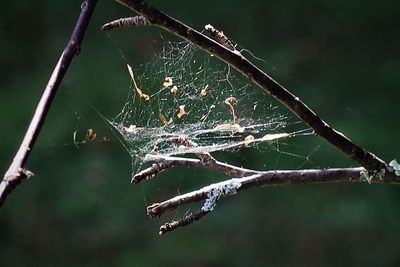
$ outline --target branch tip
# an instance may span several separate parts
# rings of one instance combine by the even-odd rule
[[[115,20],[105,24],[100,28],[104,31],[108,31],[115,28],[125,27],[140,26],[147,26],[151,25],[149,21],[143,16],[136,16],[132,17],[122,18]]]
[[[153,204],[149,206],[146,208],[147,212],[147,215],[151,218],[159,217],[162,213],[160,210],[161,206],[160,203],[153,203]]]
[[[188,215],[179,220],[166,223],[160,227],[159,234],[160,236],[165,234],[166,233],[174,230],[180,227],[183,227],[191,224],[199,220],[204,216],[210,212],[210,211],[199,210],[197,211]]]
[[[165,161],[161,160],[158,162],[154,163],[149,167],[145,169],[134,175],[131,179],[131,183],[136,184],[144,180],[149,180],[155,176],[157,174],[165,170],[174,166],[174,162],[170,161]]]

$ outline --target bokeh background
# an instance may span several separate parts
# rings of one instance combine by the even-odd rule
[[[158,219],[150,220],[145,213],[146,205],[224,178],[218,173],[183,168],[167,171],[145,185],[130,185],[131,159],[108,126],[94,110],[109,118],[114,117],[122,108],[130,84],[124,62],[146,62],[160,47],[160,35],[166,40],[179,40],[167,33],[152,28],[118,29],[108,36],[98,28],[108,20],[131,15],[131,11],[112,1],[99,1],[84,40],[81,54],[74,59],[58,93],[27,166],[36,176],[24,182],[8,199],[0,211],[0,266],[7,266],[237,266],[377,266],[398,266],[400,262],[399,248],[400,198],[399,188],[393,185],[343,184],[306,185],[258,188],[220,201],[214,213],[192,225],[161,237],[157,235],[159,224],[184,214],[187,208]],[[333,126],[387,161],[399,156],[399,129],[400,65],[399,2],[394,0],[370,1],[191,1],[157,1],[149,2],[169,14],[198,29],[209,23],[221,29],[238,44],[267,62],[255,61],[258,65],[297,95]],[[21,1],[5,1],[0,11],[0,115],[1,119],[0,144],[0,169],[4,171],[13,157],[52,69],[69,37],[79,12],[80,1]],[[305,167],[343,167],[357,165],[317,137],[306,137],[292,145],[298,154],[306,156],[317,147]],[[218,154],[219,159],[253,168],[263,168],[266,156],[253,149],[245,149],[232,154]],[[99,138],[106,136],[109,141],[74,147],[71,136],[75,130],[82,140],[88,128],[94,128]],[[281,156],[275,165],[281,169],[300,167],[291,157]]]

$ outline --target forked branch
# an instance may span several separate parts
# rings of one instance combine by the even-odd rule
[[[295,170],[278,170],[268,171],[241,178],[235,178],[225,181],[209,185],[201,189],[184,194],[175,197],[159,203],[155,203],[147,207],[147,214],[151,217],[158,217],[167,212],[175,209],[180,206],[191,203],[205,201],[201,209],[195,212],[190,214],[179,220],[164,224],[160,228],[160,235],[173,230],[179,227],[183,227],[196,221],[214,209],[216,203],[221,197],[229,195],[252,188],[264,186],[270,186],[294,184],[326,183],[329,182],[363,182],[364,180],[360,177],[360,173],[366,173],[365,168],[359,167],[357,168],[343,168],[321,169]],[[400,184],[400,178],[391,172],[383,175],[378,179],[369,180],[370,183],[383,183]],[[166,162],[173,161],[172,159],[165,159]]]
[[[142,1],[136,0],[118,0],[116,1],[128,7],[146,18],[150,24],[160,27],[185,39],[198,46],[202,49],[216,56],[236,69],[278,100],[312,128],[316,134],[320,136],[339,149],[362,166],[371,173],[382,170],[389,171],[389,169],[385,162],[367,150],[355,144],[343,134],[335,130],[324,121],[312,110],[298,98],[240,54],[209,38],[201,33]]]
[[[150,155],[150,154],[145,157],[145,161],[155,161],[155,163],[150,167],[143,170],[136,174],[132,178],[132,183],[138,183],[144,180],[148,180],[157,174],[169,168],[176,166],[182,166],[202,168],[213,169],[221,171],[231,176],[242,177],[257,174],[264,173],[261,171],[257,171],[235,166],[215,160],[204,160],[187,158],[179,157],[172,157],[160,155]]]
[[[189,193],[177,196],[163,202],[150,205],[147,209],[148,215],[151,217],[158,217],[167,211],[176,209],[179,205],[187,204],[204,200],[207,198],[207,194],[211,189],[219,187],[232,181],[240,183],[240,187],[236,188],[238,192],[244,190],[256,187],[260,187],[266,185],[270,186],[296,184],[326,183],[329,182],[366,182],[360,178],[360,173],[366,170],[360,166],[356,168],[342,168],[320,169],[290,170],[278,170],[266,171],[262,173],[240,178],[233,178],[233,179],[209,185],[199,190],[193,191]],[[389,173],[378,179],[372,179],[370,183],[377,183],[400,184],[400,179],[394,173]]]
[[[81,6],[81,11],[69,41],[58,61],[45,88],[23,140],[11,164],[5,174],[0,184],[0,206],[2,205],[7,195],[24,179],[33,175],[32,173],[24,168],[26,162],[39,134],[51,104],[62,80],[74,56],[79,53],[81,44],[90,19],[97,1],[95,0],[85,0]]]
[[[162,28],[183,38],[212,54],[236,69],[283,104],[314,130],[315,134],[320,136],[326,140],[362,166],[357,168],[294,170],[257,171],[246,169],[220,162],[211,157],[197,154],[200,159],[181,158],[158,155],[147,155],[145,159],[157,162],[150,167],[133,176],[132,181],[136,183],[149,178],[164,170],[178,165],[213,169],[223,171],[233,177],[241,177],[209,185],[199,190],[180,195],[160,203],[155,203],[147,207],[147,212],[150,217],[157,217],[170,210],[174,210],[179,206],[194,202],[205,201],[201,209],[186,216],[179,220],[164,224],[160,229],[161,234],[192,223],[212,211],[220,197],[233,194],[240,191],[265,185],[277,185],[307,183],[346,182],[368,181],[370,183],[391,183],[400,184],[400,180],[394,172],[392,166],[388,167],[384,161],[365,149],[355,144],[348,138],[331,127],[303,102],[289,91],[258,68],[237,51],[231,41],[221,32],[210,25],[206,25],[206,30],[211,33],[212,39],[151,6],[143,1],[135,0],[116,0],[120,3],[137,12],[140,16],[124,19],[120,19],[104,25],[101,29],[108,30],[121,26],[144,25],[152,25]],[[224,102],[230,106],[234,123],[236,117],[231,102]]]

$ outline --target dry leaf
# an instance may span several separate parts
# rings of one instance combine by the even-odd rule
[[[173,83],[173,81],[171,77],[166,77],[163,83],[163,84],[164,87],[168,87],[172,85]]]
[[[90,142],[94,141],[97,135],[94,131],[93,129],[88,129],[87,132],[86,139],[89,143]]]
[[[166,125],[170,125],[173,121],[171,117],[170,120],[167,120],[163,114],[159,114],[159,117],[162,122]]]
[[[171,93],[172,93],[176,94],[178,89],[178,88],[175,84],[171,89]]]
[[[177,114],[178,118],[180,118],[187,114],[184,108],[185,108],[185,105],[180,105],[179,108],[179,113]]]
[[[207,96],[208,94],[208,89],[209,85],[207,84],[201,91],[200,95],[203,96]]]
[[[231,97],[226,98],[224,102],[226,104],[229,106],[236,104],[238,101],[235,97],[231,96]]]
[[[135,80],[133,71],[130,65],[128,63],[127,65],[128,71],[132,80],[134,84],[134,86],[136,90],[140,97],[144,99],[146,101],[150,100],[150,96],[144,93],[143,92],[137,85]]]
[[[228,123],[226,124],[222,124],[218,125],[213,129],[216,131],[230,130],[234,130],[240,133],[244,132],[245,129],[238,124],[232,124]]]
[[[226,98],[224,102],[228,107],[228,108],[232,115],[232,124],[236,124],[237,117],[235,111],[234,106],[232,106],[238,102],[238,100],[236,98],[231,96],[231,97]]]
[[[149,101],[150,100],[150,96],[146,94],[143,93],[139,96],[142,98],[146,101]]]
[[[277,134],[268,134],[262,137],[261,140],[264,141],[271,141],[283,138],[286,138],[290,136],[290,134],[286,133],[279,133]]]

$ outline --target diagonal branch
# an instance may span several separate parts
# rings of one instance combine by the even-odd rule
[[[335,130],[323,120],[312,110],[298,98],[281,85],[258,68],[239,53],[227,48],[190,27],[171,17],[142,1],[136,0],[116,0],[120,3],[135,11],[143,16],[153,25],[160,27],[181,37],[193,43],[202,49],[216,56],[228,64],[232,66],[278,100],[312,128],[316,134],[320,136],[339,149],[362,166],[371,173],[374,171],[389,170],[385,162],[370,152],[355,144],[351,140],[341,133]]]
[[[74,56],[80,52],[80,46],[82,41],[97,0],[85,0],[81,6],[81,11],[69,41],[58,61],[45,88],[23,140],[11,164],[5,174],[0,184],[0,206],[2,205],[7,195],[24,179],[32,176],[32,173],[24,168],[26,162],[39,134],[57,90]]]
[[[168,232],[175,230],[177,228],[186,226],[193,223],[194,222],[199,220],[204,216],[210,212],[212,212],[210,210],[206,211],[202,210],[198,210],[198,211],[189,214],[182,218],[183,219],[175,220],[171,221],[164,224],[160,227],[159,235],[163,235]]]

